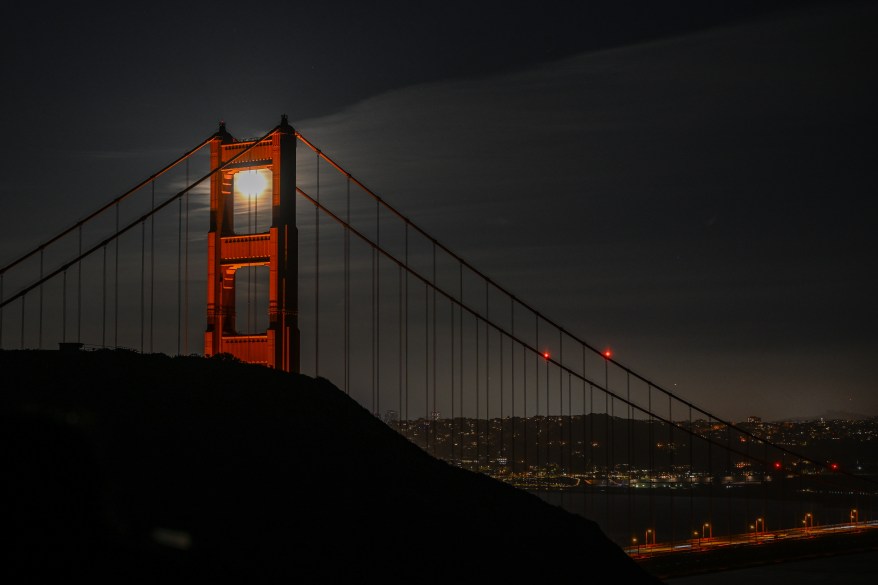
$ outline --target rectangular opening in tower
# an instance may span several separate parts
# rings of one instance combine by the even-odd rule
[[[238,269],[235,276],[235,297],[236,325],[237,333],[242,335],[259,334],[265,334],[269,324],[269,282],[270,272],[268,266],[245,266]]]
[[[267,233],[272,223],[272,172],[268,169],[247,169],[236,172],[233,177],[233,228],[236,235]]]

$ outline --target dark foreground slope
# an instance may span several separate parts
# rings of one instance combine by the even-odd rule
[[[381,423],[328,382],[219,359],[149,356],[120,351],[70,352],[0,351],[4,496],[3,524],[15,544],[4,551],[3,571],[15,571],[18,581],[48,582],[58,578],[91,582],[250,581],[323,582],[378,580],[385,582],[465,582],[483,577],[495,582],[588,582],[607,572],[630,583],[656,582],[589,522],[497,481],[437,461]]]

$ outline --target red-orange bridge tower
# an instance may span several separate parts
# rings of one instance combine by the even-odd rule
[[[211,177],[210,198],[210,225],[208,239],[207,327],[205,335],[205,356],[227,353],[247,362],[262,364],[289,372],[299,372],[299,349],[297,275],[298,271],[297,230],[295,221],[296,169],[296,138],[294,130],[284,115],[278,128],[261,141],[238,141],[230,135],[222,124],[210,144],[211,169],[223,168]],[[265,333],[239,334],[236,325],[236,273],[240,268],[268,266],[268,326]],[[267,232],[242,233],[243,226],[235,226],[235,180],[246,178],[245,172],[259,171],[261,176],[268,175],[265,190],[271,194],[271,224]]]

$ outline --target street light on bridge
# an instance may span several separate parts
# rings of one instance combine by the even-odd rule
[[[813,517],[811,513],[806,513],[804,520],[802,522],[804,526],[805,531],[808,533],[809,529],[813,527]]]
[[[858,523],[858,510],[856,509],[852,509],[850,515],[851,522],[854,528],[856,528]]]
[[[705,538],[709,540],[712,539],[712,525],[708,522],[703,524],[702,531],[702,538]]]

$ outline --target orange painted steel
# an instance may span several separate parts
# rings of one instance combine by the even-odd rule
[[[208,236],[207,326],[204,339],[205,356],[229,354],[244,361],[296,373],[300,371],[297,285],[298,271],[297,230],[295,220],[295,186],[296,140],[295,131],[284,116],[276,130],[260,141],[238,141],[227,132],[223,123],[210,142],[211,168],[223,167],[222,171],[211,176],[210,199],[210,226]],[[268,233],[244,234],[236,233],[233,219],[234,205],[234,177],[238,172],[265,169],[271,171],[271,224]],[[240,334],[236,327],[235,294],[237,269],[255,266],[269,266],[268,307],[268,326],[265,333]]]

